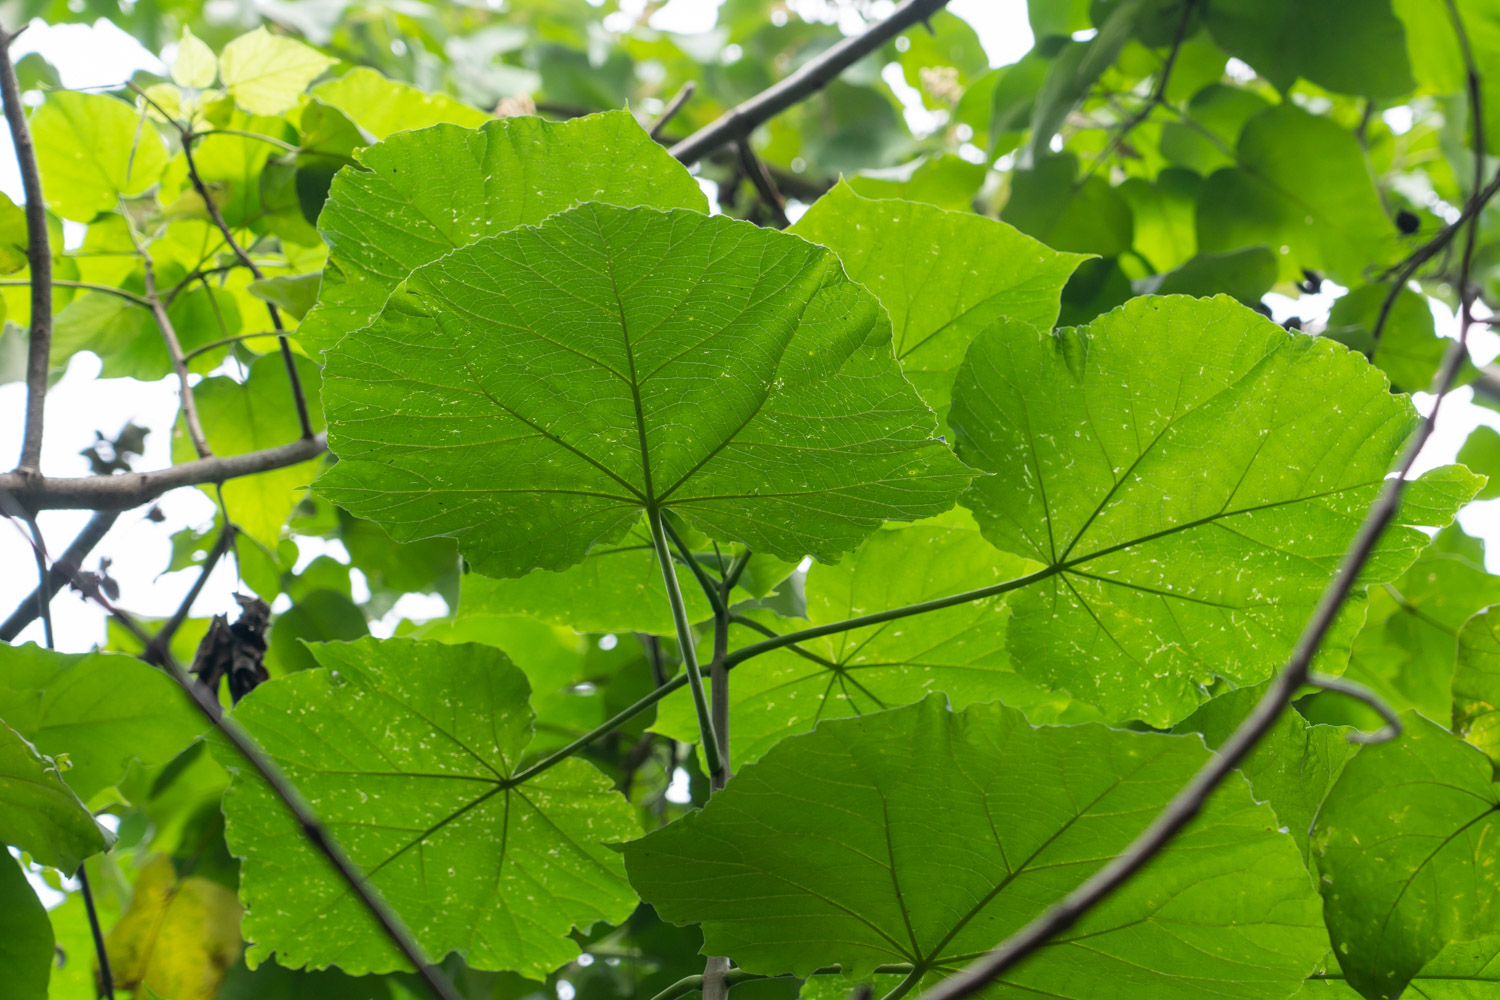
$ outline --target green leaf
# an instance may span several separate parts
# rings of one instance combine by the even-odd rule
[[[0,194],[0,274],[10,274],[28,266],[29,235],[24,210],[18,206],[7,196]],[[4,312],[0,312],[1,320]]]
[[[1500,607],[1475,616],[1460,630],[1456,668],[1452,682],[1453,704],[1453,731],[1484,752],[1496,765],[1500,767]]]
[[[1310,830],[1319,806],[1357,746],[1348,741],[1349,729],[1341,726],[1311,724],[1295,710],[1283,710],[1270,730],[1239,765],[1255,798],[1269,804],[1288,833],[1295,839],[1304,857],[1308,855]],[[1201,733],[1210,749],[1217,749],[1249,714],[1264,694],[1265,684],[1226,692],[1208,701],[1175,728],[1175,733]]]
[[[924,156],[901,166],[884,170],[870,170],[840,182],[833,190],[846,186],[865,199],[899,199],[930,204],[942,209],[965,212],[970,211],[975,197],[988,171],[984,163],[972,163],[952,154],[939,156]]]
[[[516,579],[492,579],[471,572],[462,579],[458,619],[519,614],[582,632],[642,632],[659,635],[674,635],[675,629],[662,575],[653,547],[649,529],[643,521],[633,526],[618,543],[597,546],[581,563],[558,572],[540,569]],[[703,621],[711,616],[712,609],[690,570],[673,561],[690,621]]]
[[[1109,257],[1130,251],[1133,241],[1133,218],[1129,204],[1119,190],[1110,186],[1105,177],[1096,174],[1079,183],[1077,158],[1072,152],[1041,157],[1028,169],[1013,172],[1011,196],[1001,213],[1001,218],[1023,232],[1056,249]]]
[[[219,76],[227,93],[243,110],[256,115],[278,115],[294,107],[309,83],[337,61],[292,38],[271,34],[263,26],[231,40],[223,49],[219,57]]]
[[[154,127],[130,105],[110,96],[72,91],[53,91],[32,116],[30,126],[49,207],[62,218],[88,223],[99,213],[116,209],[120,198],[139,195],[158,181],[167,163],[167,152]]]
[[[1277,281],[1277,257],[1268,247],[1255,247],[1221,254],[1199,254],[1168,273],[1143,280],[1135,286],[1139,294],[1183,294],[1198,297],[1226,294],[1247,305],[1256,305]]]
[[[1387,264],[1398,252],[1397,232],[1385,213],[1366,167],[1364,152],[1353,135],[1328,118],[1312,115],[1288,103],[1267,110],[1246,121],[1237,144],[1239,167],[1219,170],[1207,179],[1198,200],[1197,229],[1199,247],[1205,252],[1220,252],[1261,245],[1281,248],[1282,277],[1297,278],[1303,268],[1321,271],[1348,285],[1358,283],[1367,267]]]
[[[312,273],[269,277],[251,282],[248,288],[250,294],[274,305],[298,319],[302,319],[312,307],[316,299],[321,280],[321,273]]]
[[[1346,767],[1319,812],[1312,840],[1323,877],[1321,886],[1328,929],[1348,982],[1369,1000],[1390,1000],[1400,995],[1410,979],[1449,944],[1500,932],[1493,903],[1499,871],[1500,799],[1493,784],[1491,763],[1481,753],[1418,714],[1403,714],[1405,733],[1395,741],[1364,748]]]
[[[74,873],[85,857],[107,849],[114,841],[114,835],[97,823],[79,798],[61,779],[57,763],[39,754],[34,746],[4,722],[0,722],[0,842],[30,853],[36,862]]]
[[[1419,974],[1412,976],[1409,996],[1417,1000],[1486,1000],[1500,983],[1500,936],[1488,936],[1475,940],[1451,944],[1425,965]],[[1297,1000],[1356,1000],[1360,995],[1349,985],[1340,972],[1331,971],[1326,978],[1315,978],[1310,980]]]
[[[1079,721],[1093,717],[1092,710],[1040,689],[1017,675],[1005,650],[1008,610],[1002,597],[993,597],[934,612],[800,643],[807,656],[783,648],[736,665],[729,686],[731,759],[735,766],[757,759],[783,738],[808,730],[824,719],[863,714],[916,702],[932,692],[944,693],[956,708],[994,699],[1025,711],[1034,722]],[[807,572],[806,589],[808,619],[813,626],[907,605],[1019,577],[1035,565],[992,548],[971,528],[916,525],[880,531],[837,565],[816,564]],[[684,742],[698,741],[697,716],[685,690],[661,703],[656,730]],[[736,628],[742,646],[764,637],[753,629]]]
[[[874,298],[846,277],[833,254],[786,234],[719,217],[590,204],[455,251],[414,273],[372,326],[350,334],[327,357],[324,398],[337,465],[319,480],[319,493],[355,514],[381,523],[397,540],[451,534],[476,570],[501,578],[575,565],[597,544],[617,542],[652,507],[671,508],[700,530],[788,560],[839,557],[886,520],[915,519],[945,511],[969,476],[934,434],[934,419],[901,374],[891,351],[890,323]]]
[[[274,620],[269,637],[268,657],[277,672],[288,672],[311,669],[317,665],[314,657],[302,643],[357,639],[370,634],[365,616],[347,595],[327,588],[314,590],[300,597],[294,597],[295,603]]]
[[[692,177],[626,112],[612,112],[556,124],[529,117],[493,121],[474,131],[449,124],[398,135],[360,154],[365,171],[344,170],[337,175],[319,223],[330,254],[318,303],[299,329],[299,338],[313,350],[331,347],[343,334],[372,322],[392,291],[416,268],[488,235],[542,222],[546,217],[585,201],[707,211],[707,200]]]
[[[1480,425],[1473,430],[1458,451],[1457,461],[1471,470],[1489,477],[1488,481],[1476,496],[1475,500],[1489,500],[1500,498],[1500,432],[1487,425]]]
[[[804,976],[832,962],[859,980],[885,962],[912,962],[921,970],[947,975],[1020,928],[1126,845],[1209,756],[1199,739],[1123,732],[1096,725],[1032,729],[1017,712],[999,705],[977,705],[955,714],[934,696],[908,708],[825,723],[810,734],[787,740],[738,775],[701,810],[623,848],[632,884],[668,921],[702,923],[707,954],[730,955],[746,971]],[[1254,803],[1243,784],[1228,783],[1150,867],[999,982],[1017,992],[1062,997],[1287,997],[1324,954],[1317,900],[1292,838],[1280,833],[1267,806]]]
[[[1378,343],[1373,339],[1373,331],[1390,288],[1383,285],[1369,285],[1351,290],[1332,305],[1324,335],[1368,355],[1375,364],[1387,373],[1396,388],[1408,392],[1428,390],[1452,340],[1437,335],[1433,314],[1427,298],[1407,289],[1400,290],[1394,300]]]
[[[45,908],[29,884],[19,864],[8,856],[0,856],[0,976],[6,984],[6,995],[13,1000],[47,1000],[49,978],[55,955],[53,933]]]
[[[1288,91],[1300,76],[1329,90],[1377,99],[1396,99],[1412,91],[1414,84],[1407,56],[1405,32],[1392,10],[1391,0],[1341,0],[1331,3],[1302,4],[1296,0],[1218,0],[1204,9],[1204,24],[1224,51],[1245,61],[1282,91]],[[1438,13],[1430,8],[1428,17]]]
[[[184,27],[176,56],[171,67],[171,75],[174,82],[182,87],[204,89],[212,86],[217,76],[218,62],[211,48],[193,34],[190,28]]]
[[[841,182],[815,203],[791,231],[838,254],[849,276],[873,292],[892,318],[895,352],[906,374],[926,402],[941,414],[947,410],[953,377],[967,347],[977,333],[1002,315],[1045,329],[1056,323],[1062,288],[1083,257],[1056,253],[1008,225],[966,212],[951,212],[910,202],[865,199]]]
[[[318,84],[310,91],[313,97],[340,110],[377,140],[383,140],[396,131],[423,129],[439,123],[451,123],[468,128],[477,128],[492,119],[488,114],[441,93],[430,93],[406,83],[388,79],[376,70],[368,67],[356,67],[344,76]]]
[[[0,719],[49,757],[70,761],[65,781],[84,800],[120,781],[133,761],[150,766],[165,763],[189,745],[208,726],[170,677],[132,656],[108,653],[62,654],[31,645],[0,647]]]
[[[1194,216],[1202,178],[1192,171],[1170,167],[1161,171],[1153,183],[1138,177],[1129,178],[1117,188],[1119,192],[1129,203],[1133,217],[1133,249],[1158,272],[1170,271],[1193,258],[1196,251]]]
[[[250,367],[248,378],[242,383],[223,376],[202,380],[193,391],[207,440],[217,455],[234,455],[286,444],[299,439],[301,431],[284,360],[274,353],[257,359]],[[230,519],[246,534],[274,552],[283,526],[321,461],[314,459],[288,467],[228,481],[221,486]],[[310,419],[315,433],[324,427],[318,404],[319,372],[311,362],[297,356],[297,372],[308,402]],[[180,423],[174,428],[173,457],[178,463],[197,457]],[[218,499],[215,485],[202,487],[209,496]]]
[[[964,499],[992,544],[1052,567],[1055,575],[1011,595],[1010,652],[1022,676],[1099,707],[1107,718],[1170,725],[1195,709],[1215,675],[1243,685],[1265,680],[1287,656],[1417,418],[1408,399],[1392,395],[1380,373],[1339,345],[1286,331],[1229,298],[1141,297],[1085,327],[1044,334],[1017,324],[998,324],[976,340],[957,379],[951,416],[960,458],[983,472]],[[1477,490],[1478,478],[1455,466],[1428,473],[1411,488],[1398,525],[1389,529],[1363,576],[1369,583],[1395,579],[1428,541],[1418,525],[1442,525]],[[1318,656],[1317,668],[1337,674],[1363,615],[1363,601],[1350,600]]]
[[[459,950],[470,968],[515,970],[539,979],[580,953],[568,930],[624,920],[636,904],[617,855],[602,845],[628,838],[638,829],[632,810],[590,764],[570,759],[518,785],[509,784],[532,737],[527,679],[502,653],[486,646],[367,640],[310,647],[322,667],[263,684],[244,700],[234,714],[263,744],[434,959]],[[404,961],[331,867],[306,844],[299,829],[260,781],[250,779],[226,747],[223,762],[239,772],[224,801],[228,844],[242,861],[241,890],[251,965],[272,954],[288,967],[337,965],[353,975],[404,968]]]

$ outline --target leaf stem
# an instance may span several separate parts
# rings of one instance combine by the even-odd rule
[[[113,975],[98,913],[85,865],[81,863],[75,875],[79,883],[94,946],[99,965],[99,978],[96,984],[99,998],[103,1000],[111,1000],[115,995]]]
[[[647,516],[668,599],[671,606],[680,652],[698,716],[705,760],[711,778],[718,776],[723,768],[718,739],[714,729],[710,706],[697,659],[694,638],[681,592],[664,527],[660,508],[653,506],[647,509]]]
[[[66,287],[99,292],[120,297],[144,307],[149,306],[149,302],[141,296],[122,288],[89,282],[64,279],[52,279],[51,284],[57,287]],[[0,279],[0,287],[9,287],[32,286],[34,282],[28,278],[20,279]]]

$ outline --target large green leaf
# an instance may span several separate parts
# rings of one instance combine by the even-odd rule
[[[57,653],[30,644],[22,646],[0,646],[0,719],[49,757],[68,759],[67,784],[84,800],[121,780],[133,760],[149,766],[163,764],[188,746],[206,727],[206,723],[169,676],[129,655],[102,653],[80,655]]]
[[[219,56],[219,77],[228,94],[239,106],[255,115],[278,115],[294,107],[309,83],[337,61],[294,39],[272,34],[263,26],[229,41]]]
[[[1452,681],[1454,731],[1484,752],[1496,765],[1500,767],[1500,608],[1493,608],[1469,620],[1459,633],[1456,669]]]
[[[1348,982],[1369,1000],[1391,1000],[1401,994],[1408,981],[1450,944],[1500,932],[1500,915],[1494,906],[1500,870],[1500,802],[1489,761],[1479,752],[1420,715],[1404,713],[1405,732],[1398,740],[1365,748],[1349,762],[1321,808],[1313,832],[1328,929]]]
[[[1205,8],[1204,22],[1218,44],[1229,54],[1239,57],[1285,92],[1301,77],[1331,90],[1374,98],[1394,99],[1410,92],[1414,85],[1407,57],[1405,33],[1388,0],[1343,0],[1310,4],[1287,0],[1217,0]]]
[[[1331,119],[1311,114],[1287,102],[1257,114],[1246,122],[1237,142],[1238,167],[1221,169],[1208,178],[1199,194],[1196,224],[1199,249],[1211,253],[1262,245],[1286,249],[1280,256],[1283,278],[1298,277],[1302,268],[1320,270],[1351,286],[1360,283],[1367,269],[1388,263],[1398,254],[1397,232],[1386,215],[1366,167],[1365,153],[1353,135]]]
[[[72,874],[85,857],[106,849],[115,838],[99,825],[73,791],[64,784],[56,762],[37,753],[36,749],[11,727],[0,721],[0,845],[11,845],[29,853],[38,862]]]
[[[110,96],[69,91],[54,91],[31,118],[30,126],[49,207],[63,218],[87,223],[99,213],[116,209],[120,198],[138,195],[158,181],[167,162],[167,152],[153,125],[129,105]]]
[[[357,67],[342,77],[319,84],[310,91],[313,97],[340,110],[378,141],[397,131],[422,129],[442,122],[475,129],[490,120],[490,115],[441,93],[431,94],[410,84],[388,79],[376,70],[366,67]]]
[[[6,996],[12,1000],[47,1000],[49,978],[55,955],[53,933],[46,911],[17,862],[0,852],[0,978],[5,984]]]
[[[1382,374],[1337,344],[1288,332],[1228,298],[1140,297],[1087,326],[1044,334],[1018,324],[999,324],[976,340],[955,385],[952,421],[960,458],[984,472],[964,499],[992,543],[1052,567],[1053,575],[1011,596],[1010,652],[1021,675],[1099,707],[1107,717],[1170,725],[1205,700],[1202,687],[1217,675],[1239,684],[1259,683],[1276,670],[1296,639],[1417,417],[1408,399],[1390,394]],[[1411,488],[1398,525],[1389,529],[1363,577],[1372,583],[1398,577],[1428,540],[1416,525],[1442,525],[1479,486],[1478,478],[1456,466],[1430,472]],[[1349,601],[1318,657],[1319,668],[1338,673],[1363,613],[1362,600]]]
[[[847,975],[863,979],[882,963],[911,962],[921,971],[945,975],[997,944],[1090,875],[1135,836],[1209,755],[1199,739],[1115,731],[1096,724],[1037,729],[1003,705],[977,705],[953,714],[936,695],[908,708],[822,724],[813,733],[787,740],[738,774],[704,809],[623,848],[632,884],[669,921],[702,923],[708,954],[731,955],[747,971],[800,975],[836,961]],[[1253,802],[1244,784],[1230,783],[1216,794],[1196,821],[1144,872],[999,982],[1022,993],[1071,998],[1287,997],[1324,953],[1316,895],[1292,839],[1279,832],[1268,808]]]
[[[414,273],[372,326],[350,334],[327,357],[324,398],[337,465],[319,480],[318,492],[357,515],[378,521],[400,541],[448,533],[478,571],[499,577],[573,566],[596,544],[618,542],[648,509],[670,507],[703,532],[793,561],[808,553],[834,560],[888,519],[915,519],[948,510],[969,474],[932,435],[936,425],[892,356],[890,323],[873,297],[846,277],[833,254],[789,235],[720,217],[590,204],[458,250]]]
[[[257,359],[250,367],[248,377],[242,382],[222,375],[204,380],[195,387],[194,393],[205,435],[216,455],[234,455],[288,444],[298,439],[301,430],[285,363],[280,355],[270,354]],[[236,479],[222,484],[222,493],[230,518],[243,532],[273,552],[279,540],[281,529],[318,467],[319,460],[315,459],[295,465]],[[323,428],[322,412],[318,405],[319,371],[310,361],[296,357],[298,377],[308,403],[310,420],[315,432]],[[174,431],[173,456],[180,463],[197,457],[180,421]],[[217,500],[219,486],[209,485],[202,488]]]
[[[1412,977],[1406,996],[1418,1000],[1489,1000],[1500,987],[1500,936],[1488,936],[1472,941],[1459,942],[1448,946]],[[1354,1000],[1361,995],[1351,987],[1337,967],[1328,974],[1311,979],[1298,1000]]]
[[[471,130],[447,123],[396,136],[359,154],[366,171],[344,170],[335,178],[318,224],[330,254],[319,302],[299,328],[299,337],[313,349],[329,348],[346,332],[365,326],[376,317],[389,294],[416,268],[483,237],[525,225],[535,225],[555,213],[587,201],[707,211],[706,199],[692,177],[625,112],[613,112],[555,124],[532,118],[505,118]]]
[[[485,646],[368,639],[311,647],[321,667],[262,684],[240,704],[234,715],[260,740],[431,955],[459,952],[473,968],[515,970],[539,979],[579,954],[569,929],[623,920],[636,904],[618,857],[603,844],[628,838],[638,829],[632,811],[593,767],[575,758],[517,785],[511,783],[531,739],[533,721],[526,678],[500,651]],[[243,763],[226,749],[222,761],[239,772],[224,801],[229,848],[242,860],[241,891],[252,965],[272,954],[289,967],[335,965],[354,974],[398,970],[405,962],[322,856],[307,846],[299,829],[264,785],[244,772]]]
[[[865,199],[841,182],[815,203],[791,231],[837,252],[850,276],[873,292],[892,317],[895,351],[907,375],[927,403],[940,413],[946,412],[953,378],[968,344],[978,332],[1002,315],[1047,330],[1057,321],[1061,291],[1082,256],[1058,253],[1006,224],[967,212],[953,212],[905,201]]]
[[[1357,746],[1348,740],[1351,730],[1341,726],[1312,724],[1295,710],[1285,710],[1239,766],[1256,798],[1268,803],[1306,857],[1309,847],[1309,834],[1317,809]],[[1176,727],[1175,731],[1201,733],[1210,749],[1217,749],[1244,720],[1264,694],[1265,684],[1231,691],[1211,699]]]
[[[945,694],[956,707],[997,699],[1027,712],[1035,722],[1089,719],[1091,710],[1041,689],[1017,675],[1005,650],[1007,611],[1003,597],[993,597],[799,644],[807,656],[782,648],[735,666],[729,685],[731,758],[735,766],[757,759],[781,739],[812,728],[823,719],[862,714],[917,702],[933,691]],[[880,531],[837,565],[817,564],[810,568],[805,584],[808,618],[814,626],[920,602],[1018,577],[1029,568],[1024,560],[995,550],[971,528],[917,525]],[[666,700],[659,709],[657,731],[688,743],[698,741],[698,719],[686,690]],[[765,637],[754,629],[737,627],[733,634],[742,646]]]

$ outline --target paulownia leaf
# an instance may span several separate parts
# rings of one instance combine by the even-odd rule
[[[10,845],[30,853],[36,861],[69,873],[74,872],[85,857],[104,850],[114,841],[113,835],[97,823],[75,793],[62,782],[56,762],[37,753],[36,749],[11,727],[0,721],[0,845]]]
[[[292,38],[272,34],[263,27],[259,27],[225,44],[218,61],[220,79],[230,97],[243,109],[255,115],[278,115],[294,107],[309,83],[337,61]]]
[[[809,734],[784,741],[742,772],[702,810],[623,848],[632,883],[666,920],[702,923],[708,954],[730,955],[747,971],[804,975],[836,961],[847,975],[862,979],[883,963],[912,962],[920,974],[947,975],[1024,925],[1122,849],[1204,761],[1208,753],[1198,738],[1119,732],[1096,724],[1036,729],[1003,705],[978,705],[954,714],[935,695],[909,708],[825,723]],[[1317,899],[1294,843],[1241,783],[1229,783],[1151,866],[1000,982],[997,991],[1071,998],[1283,998],[1293,993],[1324,952]]]
[[[590,204],[458,250],[414,272],[372,326],[349,334],[327,357],[324,398],[337,465],[319,480],[318,492],[353,513],[379,522],[399,540],[453,534],[475,570],[502,577],[575,565],[598,543],[615,544],[652,508],[671,508],[697,529],[794,562],[805,553],[835,560],[886,520],[912,520],[947,510],[970,476],[934,434],[934,418],[902,375],[890,349],[890,325],[875,298],[847,278],[832,253],[789,235],[721,217]]]
[[[1035,722],[1080,721],[1094,716],[1091,710],[1033,685],[1016,674],[1004,647],[1009,610],[999,596],[801,643],[805,656],[783,648],[736,665],[729,686],[731,759],[735,766],[757,759],[782,738],[811,729],[823,719],[863,714],[916,702],[932,692],[943,692],[958,709],[975,702],[999,700],[1025,711]],[[996,551],[974,529],[917,525],[878,531],[850,556],[837,565],[816,564],[807,572],[806,589],[808,617],[813,626],[911,604],[1016,578],[1029,568],[1023,559]],[[662,702],[655,730],[688,743],[699,740],[697,716],[686,690]],[[765,637],[751,628],[736,627],[732,634],[740,646]]]
[[[120,198],[138,195],[158,181],[167,163],[167,152],[155,128],[129,105],[111,96],[59,90],[49,94],[45,103],[32,115],[30,125],[49,207],[63,218],[86,223],[99,213],[116,209]]]
[[[52,929],[45,908],[29,884],[18,863],[0,848],[0,982],[4,982],[5,995],[12,1000],[47,1000],[49,978],[55,952]]]
[[[1228,298],[1140,297],[1085,327],[1044,334],[1018,324],[999,324],[976,340],[956,381],[951,419],[961,459],[986,473],[964,497],[990,542],[1049,566],[1052,575],[1011,595],[1010,653],[1021,675],[1099,707],[1107,718],[1171,725],[1205,700],[1202,687],[1217,674],[1239,684],[1255,684],[1272,674],[1288,654],[1417,418],[1408,398],[1392,395],[1382,374],[1337,344],[1288,332]],[[1410,488],[1398,524],[1389,528],[1363,576],[1369,582],[1392,580],[1407,567],[1429,538],[1415,525],[1443,525],[1478,488],[1479,479],[1458,466],[1431,471]],[[1363,613],[1363,601],[1350,601],[1318,656],[1319,669],[1338,673]]]
[[[1453,731],[1484,752],[1495,765],[1500,766],[1500,606],[1475,616],[1459,631],[1457,664],[1452,683],[1453,703]]]
[[[1347,738],[1352,730],[1342,726],[1311,724],[1295,710],[1283,711],[1270,730],[1241,762],[1238,769],[1246,776],[1254,797],[1271,805],[1282,825],[1296,841],[1304,857],[1308,855],[1310,830],[1316,811],[1356,747]],[[1210,700],[1176,727],[1176,733],[1201,733],[1210,749],[1218,749],[1264,695],[1265,685],[1228,691]]]
[[[85,800],[121,780],[133,760],[152,767],[166,762],[189,745],[206,728],[202,718],[167,675],[132,656],[106,653],[62,654],[29,644],[22,646],[0,646],[0,718],[44,754],[56,758],[66,755],[71,766],[66,773],[67,785]]]
[[[378,141],[397,131],[422,129],[441,123],[451,123],[468,128],[476,128],[491,120],[490,115],[441,93],[429,93],[408,83],[388,79],[375,69],[360,66],[337,79],[318,84],[310,93],[313,97],[340,110]]]
[[[911,202],[862,198],[842,181],[813,205],[792,231],[837,253],[850,276],[873,292],[892,318],[895,352],[905,372],[926,402],[940,414],[946,413],[953,379],[970,340],[1001,315],[1049,330],[1057,319],[1061,291],[1083,256],[1056,252],[1004,223],[967,212],[952,212]]]
[[[1319,811],[1313,833],[1328,929],[1348,982],[1369,1000],[1390,1000],[1402,994],[1409,980],[1450,944],[1500,933],[1500,912],[1495,907],[1500,869],[1500,804],[1490,763],[1481,753],[1418,714],[1403,713],[1405,732],[1398,740],[1365,748],[1349,762]]]
[[[636,904],[619,858],[602,844],[630,838],[638,829],[633,811],[593,766],[572,758],[520,784],[510,783],[531,740],[533,719],[525,676],[498,650],[483,646],[366,639],[310,647],[322,667],[261,684],[234,713],[259,739],[432,956],[460,952],[471,968],[516,970],[538,980],[579,953],[569,929],[623,920]],[[294,822],[260,781],[247,778],[240,761],[225,752],[224,765],[240,770],[224,801],[229,849],[242,858],[241,899],[247,909],[243,924],[252,966],[273,953],[289,967],[336,965],[353,974],[399,970],[405,962],[322,856],[308,847]]]
[[[367,171],[342,170],[335,178],[318,224],[330,252],[318,303],[299,328],[299,338],[313,350],[331,347],[344,333],[368,325],[377,315],[391,292],[416,268],[483,237],[526,225],[536,225],[551,215],[585,201],[707,211],[707,200],[692,177],[626,112],[610,112],[556,124],[532,118],[499,119],[474,130],[446,124],[395,136],[358,154]]]
[[[1448,946],[1411,978],[1407,996],[1417,1000],[1489,1000],[1500,986],[1500,936],[1488,936],[1473,941],[1459,942]],[[1360,996],[1335,965],[1327,975],[1311,979],[1297,1000],[1355,1000]]]

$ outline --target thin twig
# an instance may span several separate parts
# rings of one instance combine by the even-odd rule
[[[194,683],[169,651],[162,649],[158,663],[231,746],[256,771],[299,824],[304,837],[330,863],[439,1000],[462,1000],[439,969],[428,960],[423,950],[373,886],[327,830],[281,769],[265,754],[253,737],[223,712],[219,704],[206,689]],[[139,623],[109,600],[95,582],[75,572],[72,583],[148,647],[151,640]],[[0,487],[0,513],[13,518],[25,514],[17,499]]]
[[[661,132],[692,96],[697,88],[694,81],[689,80],[682,86],[668,103],[654,123],[649,127],[649,135],[654,139],[660,139]]]
[[[326,451],[326,435],[320,434],[311,439],[301,439],[284,445],[245,454],[192,461],[149,472],[80,477],[49,477],[24,474],[20,472],[0,473],[0,489],[14,495],[27,510],[36,511],[52,509],[125,510],[147,502],[174,488],[219,482],[286,467],[318,457]]]
[[[80,864],[76,874],[80,887],[99,967],[99,974],[96,983],[98,997],[102,1000],[111,1000],[114,996],[114,983],[112,970],[95,901],[85,866]]]
[[[692,165],[719,147],[745,136],[762,123],[820,90],[850,66],[911,26],[926,20],[946,6],[948,0],[905,0],[887,18],[872,25],[860,34],[843,39],[782,80],[727,112],[713,122],[672,146],[669,153],[686,165]]]
[[[19,33],[0,33],[0,92],[22,180],[28,238],[27,255],[30,269],[31,301],[26,382],[27,395],[22,448],[18,472],[40,474],[40,467],[52,328],[52,265],[45,206],[35,151],[21,99],[15,68],[9,50],[10,44]]]
[[[37,615],[42,620],[46,648],[51,649],[55,648],[55,635],[50,604],[52,595],[47,588],[48,572],[45,543],[39,526],[34,516],[29,516],[24,519],[32,535],[32,546],[38,577],[38,586],[35,592],[36,602],[34,606]]]
[[[228,346],[242,341],[275,335],[274,331],[260,331],[256,332],[234,335],[203,344],[186,352],[184,356],[185,360],[191,360],[200,355],[221,347]]]
[[[1343,678],[1313,674],[1309,674],[1306,680],[1308,686],[1348,696],[1361,701],[1381,716],[1385,724],[1381,729],[1374,732],[1351,731],[1347,736],[1348,742],[1362,744],[1376,744],[1390,741],[1399,737],[1403,729],[1399,715],[1374,692],[1365,686]]]
[[[146,249],[141,246],[144,285],[149,306],[167,348],[172,367],[178,379],[184,424],[199,459],[212,459],[213,453],[207,441],[198,412],[181,344],[166,308],[158,294],[153,264]]]
[[[204,204],[212,222],[222,235],[227,245],[242,265],[247,268],[256,280],[263,280],[264,273],[234,236],[217,204],[213,199],[197,168],[192,149],[195,134],[190,129],[180,128],[180,136],[189,179]],[[305,395],[279,310],[273,303],[267,302],[266,307],[273,327],[277,334],[280,349],[287,372],[303,437],[308,440],[314,436]]]
[[[236,529],[233,523],[226,521],[213,547],[208,553],[196,579],[174,613],[162,626],[143,652],[143,658],[153,663],[159,663],[161,655],[170,649],[170,643],[176,632],[187,619],[193,606],[220,559],[228,552],[236,534]]]
[[[54,561],[45,585],[32,592],[0,626],[0,641],[10,642],[36,617],[42,601],[53,598],[71,578],[71,574],[79,570],[85,558],[102,539],[118,518],[119,511],[97,511],[59,558]]]
[[[1460,285],[1463,308],[1458,340],[1447,350],[1436,384],[1436,399],[1403,454],[1395,477],[1386,481],[1297,642],[1290,659],[1252,711],[1207,762],[1131,844],[1061,900],[966,969],[925,992],[920,1000],[959,1000],[981,990],[1041,948],[1054,936],[1072,925],[1157,856],[1199,812],[1211,794],[1272,727],[1310,677],[1311,662],[1350,594],[1384,531],[1395,516],[1415,462],[1435,428],[1441,407],[1468,355],[1467,340],[1472,324],[1473,293],[1469,283],[1482,199],[1483,134],[1479,78],[1453,0],[1447,5],[1464,48],[1473,118],[1476,167],[1469,215],[1472,220],[1461,267]]]
[[[53,278],[50,283],[56,287],[68,287],[114,295],[125,299],[146,308],[150,304],[144,297],[119,287],[74,280]],[[27,277],[22,279],[0,279],[0,287],[10,287],[33,286],[33,281]]]
[[[751,181],[761,201],[771,213],[778,229],[788,228],[791,224],[785,210],[785,202],[764,164],[752,149],[748,138],[742,138],[736,141],[736,151],[744,173]]]

